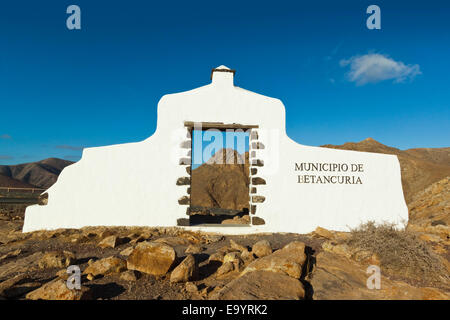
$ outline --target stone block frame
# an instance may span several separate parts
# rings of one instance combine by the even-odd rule
[[[230,129],[236,130],[237,129],[250,130],[249,135],[249,203],[250,208],[249,214],[253,215],[251,219],[251,225],[261,225],[266,223],[262,218],[254,216],[256,213],[256,208],[257,204],[261,206],[267,197],[258,193],[255,186],[267,183],[262,177],[257,177],[258,167],[264,166],[264,162],[256,157],[256,152],[251,150],[264,148],[264,144],[258,140],[259,136],[258,131],[259,125],[227,124],[220,122],[201,122],[185,121],[184,126],[186,129],[186,140],[180,143],[180,148],[186,150],[186,154],[181,157],[178,164],[186,167],[186,171],[189,177],[184,176],[177,179],[176,186],[187,186],[186,194],[182,196],[178,199],[178,205],[187,206],[186,213],[189,217],[190,214],[191,200],[190,192],[191,188],[191,180],[192,146],[193,142],[192,135],[194,128],[201,128],[202,130],[213,129],[223,131]],[[186,219],[177,219],[177,226],[186,226]]]

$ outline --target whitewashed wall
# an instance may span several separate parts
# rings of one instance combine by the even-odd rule
[[[294,142],[285,133],[285,108],[280,100],[260,95],[234,86],[232,72],[214,72],[212,84],[185,92],[163,96],[158,105],[158,120],[155,134],[141,142],[85,149],[80,161],[64,169],[55,184],[48,190],[49,200],[46,206],[33,205],[27,208],[23,230],[27,232],[41,229],[78,228],[86,226],[176,226],[176,219],[187,218],[186,207],[178,204],[178,199],[185,194],[187,186],[176,186],[176,179],[187,175],[184,167],[178,164],[179,158],[188,150],[178,147],[186,138],[185,121],[235,123],[259,126],[260,139],[267,148],[257,151],[258,157],[265,161],[265,166],[258,169],[258,176],[264,178],[268,184],[257,187],[259,194],[266,197],[265,202],[257,205],[256,216],[263,218],[267,224],[258,226],[217,228],[205,227],[185,227],[190,229],[233,234],[264,232],[309,232],[320,226],[336,230],[346,230],[368,220],[393,222],[399,224],[409,218],[402,191],[399,162],[396,156],[303,146]],[[364,184],[352,185],[322,184],[303,184],[297,182],[296,162],[363,163],[365,172],[359,174]]]

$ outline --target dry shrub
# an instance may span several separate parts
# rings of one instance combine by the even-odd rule
[[[405,230],[399,230],[395,228],[393,224],[386,223],[377,225],[373,222],[369,222],[351,230],[351,237],[347,240],[347,244],[352,247],[367,250],[378,255],[380,259],[382,269],[389,273],[393,273],[412,278],[431,281],[441,281],[448,278],[446,270],[438,255],[433,252],[424,241],[420,240],[415,233]]]

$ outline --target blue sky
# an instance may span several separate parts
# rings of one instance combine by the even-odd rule
[[[239,154],[243,154],[249,151],[249,131],[237,130],[219,131],[212,129],[206,130],[193,130],[192,137],[192,169],[195,169],[208,160],[221,149],[223,148],[236,150]],[[238,159],[225,157],[224,161],[233,161],[229,163],[235,163],[242,164],[236,160]]]
[[[209,83],[210,69],[223,64],[237,70],[235,84],[246,89],[281,99],[286,106],[288,135],[299,143],[308,145],[339,144],[371,137],[385,144],[403,149],[418,147],[450,147],[450,3],[443,1],[232,1],[126,1],[42,0],[38,1],[9,1],[0,5],[0,164],[13,164],[55,157],[78,160],[84,147],[140,141],[151,135],[156,127],[157,100],[164,94],[188,90]],[[67,30],[66,25],[66,9],[71,3],[81,7],[81,30]],[[366,25],[366,7],[376,3],[381,9],[381,30],[367,30]]]

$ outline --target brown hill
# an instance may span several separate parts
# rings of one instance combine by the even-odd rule
[[[23,187],[33,186],[46,189],[55,183],[61,171],[67,166],[73,164],[73,162],[55,158],[50,158],[37,162],[20,164],[18,165],[0,165],[0,186],[18,186],[23,182]],[[8,183],[14,184],[12,185],[8,185]]]
[[[242,210],[249,207],[249,170],[248,151],[243,155],[232,149],[221,149],[208,161],[192,171],[191,192],[191,205],[203,207]],[[245,163],[239,164],[237,159],[245,159]],[[230,164],[224,160],[231,160],[234,156],[234,161]]]
[[[0,174],[0,187],[4,187],[21,188],[30,188],[37,187],[30,184],[11,178],[11,177]]]
[[[412,201],[414,195],[423,190],[432,184],[450,175],[450,148],[421,148],[402,150],[384,145],[371,138],[366,139],[357,143],[351,142],[340,145],[325,145],[321,147],[339,149],[389,154],[396,154],[400,162],[402,174],[402,182],[405,199],[408,204]]]

